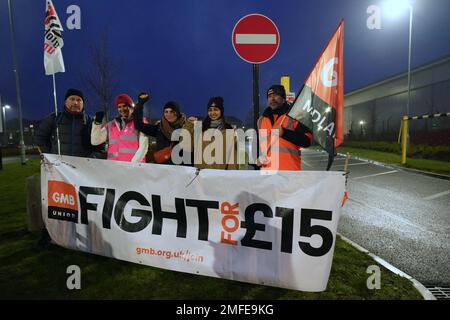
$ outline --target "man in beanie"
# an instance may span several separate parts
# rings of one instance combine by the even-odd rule
[[[42,121],[37,131],[35,138],[37,144],[43,153],[47,153],[58,154],[58,138],[56,129],[58,126],[59,135],[60,149],[61,155],[65,155],[81,157],[87,157],[91,155],[93,148],[90,142],[90,133],[92,122],[91,118],[84,112],[84,95],[80,90],[74,89],[69,89],[65,96],[64,111],[50,114],[47,118]]]
[[[312,134],[309,129],[299,122],[288,117],[287,115],[291,107],[286,100],[286,92],[284,86],[280,85],[272,85],[267,92],[268,106],[259,120],[258,125],[260,140],[260,157],[256,163],[263,170],[272,170],[297,171],[301,170],[301,149],[309,147],[312,141]]]
[[[42,153],[58,154],[58,142],[57,127],[59,132],[60,154],[64,155],[80,157],[89,157],[92,153],[94,149],[90,142],[90,133],[92,124],[92,120],[84,111],[84,95],[80,90],[74,89],[69,89],[65,95],[64,110],[61,112],[51,114],[41,122],[37,131],[35,138],[36,143],[39,147]],[[47,230],[44,228],[40,239],[38,243],[39,246],[46,246],[50,244],[51,240]]]
[[[145,164],[145,158],[148,148],[148,140],[146,136],[135,129],[133,118],[134,104],[130,96],[126,94],[120,94],[115,99],[115,103],[117,107],[119,116],[103,126],[103,122],[104,112],[97,112],[95,120],[92,127],[91,138],[92,145],[100,145],[106,142],[108,145],[107,159],[110,160],[137,163],[141,162]]]

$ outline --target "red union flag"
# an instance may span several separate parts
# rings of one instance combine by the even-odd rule
[[[342,20],[337,29],[325,48],[319,59],[314,67],[289,114],[290,117],[299,121],[309,128],[313,132],[315,141],[327,151],[330,155],[335,153],[335,148],[339,147],[343,143],[344,137],[343,133],[344,117],[344,94],[343,51],[344,20]]]
[[[65,68],[64,63],[62,52],[61,50],[64,45],[62,34],[63,29],[61,23],[51,0],[46,0],[46,16],[44,22],[45,27],[44,48],[44,64],[46,75],[53,75],[59,72],[65,72]]]

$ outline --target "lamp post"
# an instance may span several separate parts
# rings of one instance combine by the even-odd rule
[[[4,122],[3,129],[4,134],[5,138],[7,136],[6,129],[6,110],[8,110],[12,108],[8,105],[6,105],[2,107],[3,117]]]
[[[19,70],[18,65],[18,61],[16,52],[15,31],[14,27],[13,18],[12,5],[11,0],[8,0],[8,8],[10,28],[11,38],[11,47],[13,59],[14,69],[13,69],[15,76],[16,87],[17,103],[18,116],[19,120],[20,136],[21,161],[22,165],[26,165],[25,151],[25,147],[23,133],[22,109],[22,105],[20,91]]]
[[[409,117],[410,116],[410,112],[411,92],[411,69],[412,49],[412,39],[413,19],[413,14],[414,10],[412,5],[409,5],[410,13],[410,20],[409,35],[409,39],[408,60],[408,91],[407,110],[407,114],[405,114]],[[409,131],[408,133],[408,139],[409,137]]]
[[[411,99],[411,72],[412,50],[412,40],[413,22],[414,8],[411,0],[389,0],[384,3],[384,6],[387,12],[392,15],[398,15],[407,8],[409,8],[409,32],[408,55],[408,87],[407,91],[408,93],[406,109],[406,116],[410,117]],[[409,130],[408,128],[407,137],[409,143]]]

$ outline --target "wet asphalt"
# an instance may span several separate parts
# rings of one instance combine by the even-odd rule
[[[351,158],[349,165],[349,176],[348,183],[349,199],[341,212],[341,216],[338,232],[380,257],[424,284],[445,285],[450,285],[450,180],[441,179],[407,171],[394,167],[389,167]],[[325,170],[328,159],[327,154],[310,150],[304,150],[302,158],[303,170]],[[344,170],[345,157],[339,155],[335,160],[332,171]]]

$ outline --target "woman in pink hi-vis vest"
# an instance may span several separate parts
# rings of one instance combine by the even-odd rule
[[[99,111],[92,126],[91,137],[91,143],[96,146],[106,142],[108,145],[108,151],[107,160],[111,160],[138,163],[144,163],[146,154],[148,150],[148,139],[146,136],[135,129],[133,119],[133,112],[134,108],[132,99],[126,94],[122,94],[116,97],[115,102],[118,109],[119,116],[103,126],[102,124],[104,113]]]

